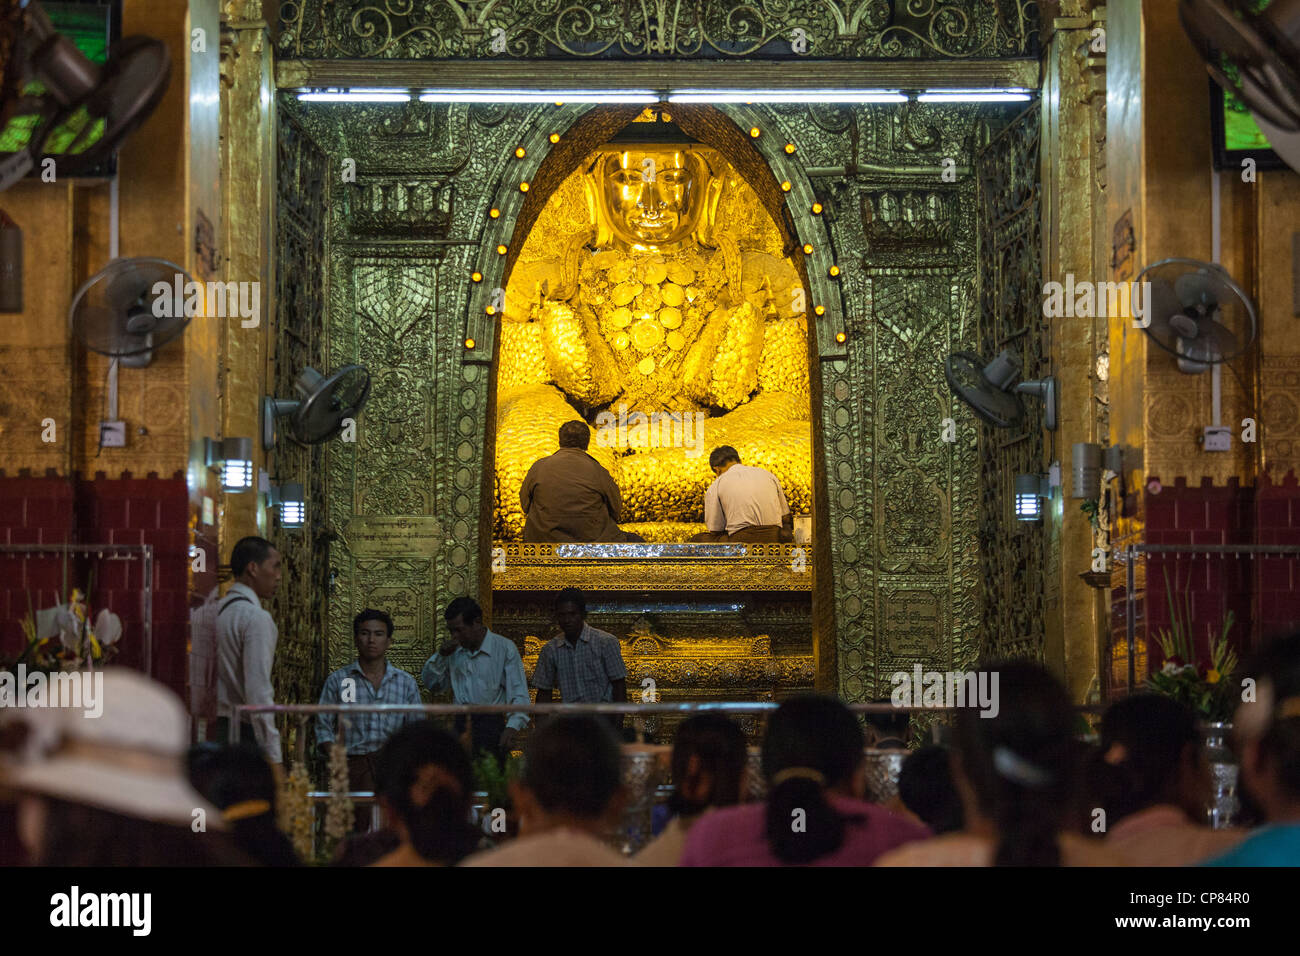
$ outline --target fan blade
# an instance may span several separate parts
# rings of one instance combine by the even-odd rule
[[[101,354],[116,357],[135,355],[151,350],[149,335],[134,335],[128,332],[120,321],[120,313],[111,309],[82,303],[74,314],[74,333],[92,350]]]
[[[1196,341],[1203,346],[1203,354],[1213,361],[1222,361],[1233,357],[1239,353],[1239,341],[1236,335],[1224,325],[1208,317],[1200,321]]]
[[[111,307],[124,312],[142,300],[147,292],[151,291],[156,279],[130,259],[119,259],[112,264],[113,273],[104,290],[105,299]]]
[[[1212,311],[1220,302],[1229,301],[1233,298],[1233,290],[1213,271],[1199,270],[1178,276],[1174,284],[1179,300],[1184,307],[1189,308],[1200,306]]]
[[[1176,334],[1171,327],[1170,318],[1182,312],[1182,306],[1172,284],[1168,280],[1158,278],[1150,280],[1150,300],[1147,305],[1145,318],[1149,320],[1144,330],[1163,347],[1172,349]]]

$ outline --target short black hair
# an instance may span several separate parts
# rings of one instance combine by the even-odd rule
[[[677,729],[671,756],[671,775],[678,784],[669,801],[671,811],[679,815],[700,813],[709,807],[720,807],[738,804],[741,798],[740,787],[748,757],[746,736],[739,725],[721,713],[699,713],[685,720]],[[712,791],[703,805],[689,804],[681,794],[680,782],[685,780],[691,757],[698,757],[702,769],[712,777]]]
[[[736,449],[729,445],[723,445],[716,448],[710,453],[709,462],[710,468],[719,468],[729,462],[740,463],[740,458]]]
[[[585,616],[586,610],[585,598],[583,592],[577,587],[570,586],[562,589],[558,592],[555,602],[555,607],[558,611],[560,604],[571,603],[575,605],[581,614]]]
[[[471,625],[483,619],[482,607],[473,598],[466,596],[458,596],[449,603],[444,612],[444,619],[448,622],[457,617],[461,617],[466,625]]]
[[[354,617],[353,625],[354,637],[358,636],[362,624],[367,621],[377,620],[386,625],[388,638],[394,635],[394,624],[390,615],[383,611],[374,609],[365,609]]]
[[[902,803],[937,835],[962,829],[963,823],[963,808],[951,774],[949,750],[945,747],[930,745],[912,752],[903,761],[898,780],[898,794]]]
[[[248,536],[239,540],[233,548],[231,556],[231,570],[234,577],[239,578],[244,572],[249,564],[260,564],[268,558],[275,546],[269,541],[259,536]]]
[[[542,809],[549,813],[566,813],[581,819],[590,820],[602,817],[621,785],[621,748],[611,729],[605,721],[590,715],[563,715],[545,722],[534,732],[526,750],[521,783],[533,793]]]
[[[559,447],[576,447],[584,450],[588,448],[590,439],[590,429],[586,422],[578,420],[563,423],[559,429]]]

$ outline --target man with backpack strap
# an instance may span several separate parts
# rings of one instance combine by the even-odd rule
[[[273,597],[282,575],[280,554],[270,541],[251,535],[240,540],[232,550],[231,569],[235,580],[220,603],[217,621],[218,694],[218,738],[225,743],[230,740],[230,725],[236,705],[274,704],[271,674],[278,632],[271,615],[261,607],[260,600]],[[244,718],[240,728],[241,743],[255,743],[269,762],[276,765],[282,764],[282,747],[273,714],[255,714]]]

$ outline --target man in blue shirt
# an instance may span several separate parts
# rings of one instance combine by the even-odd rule
[[[517,648],[512,641],[487,629],[478,603],[467,595],[452,600],[444,611],[449,637],[426,663],[422,672],[422,682],[433,694],[445,691],[449,684],[456,704],[497,704],[526,705],[530,703],[523,664]],[[522,712],[508,714],[476,714],[471,721],[471,754],[486,750],[502,761],[514,747],[516,735],[528,725],[528,714]],[[465,717],[459,716],[456,722],[457,733],[464,733]]]
[[[553,690],[558,686],[564,703],[626,703],[626,673],[618,637],[587,625],[585,600],[581,589],[567,586],[558,593],[554,616],[562,633],[541,647],[532,685],[537,689],[536,703],[550,703]],[[609,715],[609,722],[616,731],[622,731],[622,715]]]
[[[358,657],[352,663],[331,673],[326,679],[319,702],[323,705],[370,704],[422,704],[419,689],[412,675],[391,665],[385,658],[393,637],[393,621],[386,612],[367,608],[354,617],[354,640]],[[417,712],[402,713],[366,713],[344,714],[350,790],[372,792],[375,788],[375,764],[379,751],[392,733],[407,723],[420,720],[423,715]],[[320,714],[317,719],[316,743],[325,752],[333,742],[338,730],[338,714]],[[369,808],[357,807],[357,830],[365,831],[370,814]]]

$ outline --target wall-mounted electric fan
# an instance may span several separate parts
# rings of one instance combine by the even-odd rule
[[[997,428],[1012,428],[1021,424],[1025,415],[1025,407],[1021,395],[1028,395],[1042,400],[1044,408],[1044,427],[1054,431],[1057,426],[1057,385],[1055,377],[1049,376],[1043,379],[1015,382],[1021,372],[1021,360],[1009,349],[1005,349],[987,365],[980,356],[970,352],[955,352],[945,360],[945,376],[954,393],[984,421]]]
[[[1216,82],[1248,105],[1258,126],[1279,158],[1300,173],[1300,0],[1273,0],[1261,9],[1258,0],[1181,0],[1179,11],[1182,24]]]
[[[1213,365],[1230,361],[1248,350],[1257,337],[1257,318],[1254,305],[1246,293],[1221,266],[1193,259],[1173,257],[1146,266],[1137,277],[1137,283],[1149,282],[1149,298],[1141,318],[1145,332],[1156,345],[1177,357],[1178,368],[1185,373],[1194,374],[1206,371]]]
[[[16,183],[47,156],[55,159],[59,175],[78,175],[100,164],[153,112],[166,90],[170,75],[170,55],[163,41],[146,36],[128,36],[112,46],[102,67],[90,61],[68,37],[58,32],[37,0],[18,0],[26,8],[6,66],[6,80],[11,90],[21,88],[17,73],[39,84],[40,93],[3,104],[3,116],[33,116],[30,140],[0,163],[0,192]]]
[[[276,443],[276,418],[288,417],[293,437],[306,444],[322,443],[337,435],[345,426],[345,419],[356,419],[367,401],[371,385],[369,371],[361,365],[349,364],[326,376],[311,367],[304,368],[295,381],[294,386],[299,399],[280,399],[268,396],[264,399],[262,416],[263,446],[269,451]]]
[[[70,325],[74,334],[91,350],[118,360],[125,367],[144,367],[149,365],[155,351],[182,334],[191,317],[181,303],[175,302],[174,289],[192,281],[183,268],[167,260],[144,257],[116,259],[84,283],[74,295],[69,314]],[[165,303],[153,292],[160,283],[167,287]]]

